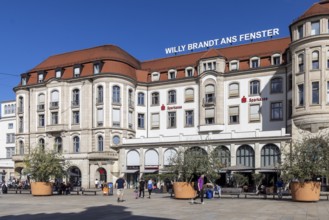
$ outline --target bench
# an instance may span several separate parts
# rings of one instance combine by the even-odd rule
[[[327,197],[327,201],[329,201],[329,192],[320,192],[320,197],[323,196],[323,197]]]
[[[237,198],[240,198],[240,196],[242,193],[242,188],[221,188],[221,195],[231,195],[233,198],[233,196],[237,196]]]
[[[92,194],[93,192],[95,196],[99,190],[87,189],[83,189],[82,191],[82,195],[85,195],[87,193],[91,193]]]

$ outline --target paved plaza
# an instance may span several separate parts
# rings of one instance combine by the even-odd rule
[[[116,219],[185,219],[265,219],[278,219],[287,220],[312,219],[329,220],[329,201],[324,200],[314,203],[301,203],[293,202],[289,199],[278,200],[274,199],[252,198],[232,198],[228,197],[220,199],[205,199],[205,204],[191,204],[189,200],[177,200],[170,198],[170,194],[153,194],[151,199],[146,198],[142,199],[135,199],[134,194],[132,190],[126,190],[125,198],[126,202],[118,203],[115,196],[103,196],[100,191],[97,195],[56,195],[48,197],[34,197],[29,194],[6,194],[0,195],[0,220],[6,219],[24,220],[35,219],[39,220],[44,219],[50,220],[55,219],[77,219],[81,220]]]

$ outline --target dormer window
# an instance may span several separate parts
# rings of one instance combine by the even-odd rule
[[[187,67],[185,70],[185,76],[188,77],[193,77],[194,73],[194,69],[191,67]]]
[[[44,82],[44,71],[40,72],[38,74],[38,83],[40,83]]]
[[[27,83],[27,78],[26,77],[22,77],[21,79],[21,83],[24,87]]]
[[[103,63],[101,61],[97,61],[93,63],[93,70],[94,74],[99,74],[101,72],[102,66]]]
[[[80,77],[81,71],[81,65],[77,65],[75,66],[74,67],[74,76],[75,78]]]
[[[158,72],[154,72],[153,74],[152,72],[151,79],[153,81],[159,81],[160,75],[160,73]]]
[[[58,68],[60,69],[56,69],[55,74],[56,79],[57,78],[61,78],[62,76],[62,69]]]
[[[280,54],[274,54],[272,57],[272,65],[280,65],[281,63],[281,58]]]
[[[251,57],[250,64],[250,68],[257,68],[261,65],[259,65],[260,59],[257,57],[253,57],[252,59]]]
[[[216,62],[217,61],[207,61],[209,62],[204,62],[203,65],[203,71],[212,70],[216,70],[217,67]]]
[[[176,74],[178,72],[175,70],[169,70],[168,73],[168,79],[175,79],[176,78]]]
[[[239,62],[235,60],[233,61],[231,61],[230,64],[229,69],[230,67],[230,71],[237,71],[239,68]]]

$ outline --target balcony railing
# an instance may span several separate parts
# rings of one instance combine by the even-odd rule
[[[50,109],[58,109],[59,107],[59,102],[50,102]]]

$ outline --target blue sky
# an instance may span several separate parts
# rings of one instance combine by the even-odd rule
[[[165,48],[197,42],[247,33],[274,28],[280,28],[280,38],[289,36],[289,24],[318,0],[236,0],[232,1],[212,0],[111,0],[27,0],[0,0],[0,102],[15,99],[13,88],[20,82],[20,74],[28,71],[48,57],[56,54],[108,44],[117,45],[141,61],[166,57]]]

